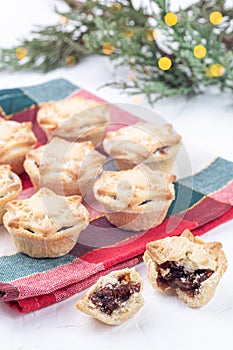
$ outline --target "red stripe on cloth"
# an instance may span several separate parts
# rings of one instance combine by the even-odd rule
[[[72,284],[77,283],[101,271],[105,270],[104,266],[101,262],[97,263],[93,263],[87,262],[81,259],[76,259],[71,263],[57,267],[53,269],[45,271],[41,273],[37,273],[29,276],[23,277],[11,282],[11,284],[18,289],[19,293],[19,299],[23,299],[29,297],[42,295],[46,294],[51,293],[57,290],[68,286]]]
[[[233,219],[233,208],[230,209],[230,210],[218,218],[204,225],[193,230],[192,233],[195,235],[200,235],[204,234],[214,228],[232,219]]]
[[[35,195],[36,190],[32,187],[27,187],[29,188],[25,188],[21,193],[19,196],[19,198],[20,200],[25,199],[31,197],[34,193]]]
[[[90,252],[68,264],[57,267],[43,272],[20,278],[9,283],[18,290],[20,299],[42,295],[54,292],[60,289],[82,281],[89,278],[97,273],[101,273],[105,270],[143,254],[147,243],[153,240],[165,237],[170,234],[173,235],[179,235],[186,228],[192,229],[196,227],[195,223],[186,222],[176,218],[169,218],[161,225],[144,233],[140,234],[125,241],[109,247],[97,249]]]
[[[56,299],[55,295],[51,293],[51,294],[44,295],[36,297],[33,297],[22,300],[14,300],[6,302],[5,303],[13,309],[19,312],[20,313],[26,313],[34,311],[39,309],[53,304],[56,303]]]
[[[24,313],[30,312],[63,300],[89,287],[94,283],[95,283],[100,276],[107,274],[111,271],[127,267],[131,267],[135,265],[139,262],[138,258],[133,258],[105,269],[105,270],[96,273],[77,283],[65,286],[64,287],[46,295],[41,295],[17,300],[13,300],[5,303],[19,312]],[[165,220],[167,221],[154,229],[149,230],[145,235],[143,233],[144,243],[144,250],[147,243],[152,240],[159,239],[172,235],[178,235],[182,233],[184,229],[188,228],[191,229],[194,235],[201,235],[207,232],[213,228],[233,218],[233,208],[232,208],[222,216],[200,227],[196,227],[198,223],[194,223],[177,220],[179,218],[172,218],[176,221]],[[98,253],[107,252],[107,254],[102,254],[105,256],[105,260],[109,262],[109,253],[114,255],[114,248],[118,250],[124,247],[127,249],[133,244],[133,246],[141,243],[141,239],[138,243],[136,239],[130,239],[126,242],[123,242],[116,246],[102,249],[91,252],[85,255],[85,259],[91,259],[100,257]],[[174,225],[178,225],[174,231],[171,231]],[[46,271],[45,273],[42,275],[46,275]]]
[[[98,278],[109,273],[114,270],[123,269],[127,267],[130,268],[138,264],[142,260],[137,257],[124,262],[123,262],[103,271],[97,273],[84,280],[77,283],[72,284],[66,287],[60,289],[48,294],[36,296],[18,300],[6,301],[5,303],[20,313],[26,313],[38,310],[39,309],[61,301],[67,298],[88,288],[96,282]]]
[[[110,103],[96,96],[85,90],[79,90],[75,92],[69,97],[81,96],[88,99],[92,99],[98,102],[108,104],[111,117],[111,124],[107,131],[110,131],[117,130],[122,127],[137,123],[138,122],[142,122],[142,119],[141,119],[122,109],[116,105]]]
[[[128,239],[113,246],[108,247],[94,250],[85,254],[82,259],[91,263],[96,263],[103,262],[106,269],[113,265],[122,261],[130,259],[134,256],[138,256],[144,253],[146,248],[146,244],[154,240],[160,239],[169,236],[178,235],[182,233],[186,228],[193,229],[197,227],[197,223],[193,222],[188,222],[175,217],[167,218],[161,225]]]
[[[176,215],[176,216],[181,218],[187,221],[193,222],[197,222],[199,227],[221,216],[227,212],[231,207],[229,204],[220,202],[208,197],[204,197],[199,203],[192,208],[187,210],[185,213],[183,213]]]
[[[233,205],[233,181],[227,185],[227,186],[220,190],[208,196],[208,197],[212,198],[221,202],[228,203],[232,205]]]
[[[83,89],[80,89],[75,91],[67,98],[71,98],[71,99],[77,96],[82,96],[82,97],[87,99],[91,99],[97,102],[102,103],[108,103],[105,100],[93,94],[88,91]]]
[[[20,175],[20,176],[22,183],[23,190],[20,199],[25,198],[26,198],[26,195],[28,191],[25,191],[25,194],[23,194],[24,190],[33,189],[33,186],[29,177],[27,173],[25,172]]]
[[[39,126],[36,120],[36,115],[39,109],[39,106],[33,106],[29,108],[16,113],[13,115],[11,120],[17,121],[20,122],[27,122],[29,121],[33,123],[33,132],[34,132],[36,137],[39,141],[41,144],[45,144],[47,142],[47,138],[44,132]]]

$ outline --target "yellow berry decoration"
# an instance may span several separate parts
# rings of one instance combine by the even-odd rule
[[[218,25],[222,23],[223,19],[223,18],[222,14],[218,11],[215,11],[211,13],[209,17],[210,22],[214,25]]]
[[[158,34],[156,30],[152,28],[147,28],[145,32],[145,35],[148,41],[153,41],[157,38]]]
[[[207,66],[206,71],[206,75],[211,78],[216,77],[220,77],[224,74],[225,70],[225,68],[220,64],[214,64],[210,66]]]
[[[223,66],[220,64],[213,64],[210,68],[210,72],[213,77],[219,77],[223,75],[225,70]]]
[[[163,57],[159,59],[158,64],[158,65],[160,69],[165,71],[170,69],[172,65],[172,62],[170,58],[166,57]]]
[[[174,13],[170,12],[166,14],[164,18],[165,22],[168,26],[173,26],[177,24],[178,20],[178,18],[176,14]]]
[[[68,67],[69,65],[70,67],[75,65],[76,64],[76,60],[74,56],[72,55],[68,56],[67,56],[65,60]]]
[[[120,11],[122,9],[122,5],[119,3],[112,3],[110,6],[110,11]]]
[[[25,58],[26,56],[27,58],[28,53],[27,49],[23,47],[18,47],[16,50],[15,55],[16,53],[16,58],[19,60],[21,60]]]
[[[111,55],[115,50],[115,49],[112,43],[108,42],[107,42],[103,44],[102,49],[103,53],[107,55]]]
[[[193,52],[195,57],[200,59],[205,57],[207,53],[207,52],[206,48],[202,45],[196,45],[194,48]]]

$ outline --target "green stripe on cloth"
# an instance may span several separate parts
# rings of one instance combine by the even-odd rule
[[[53,100],[58,100],[63,99],[68,96],[73,92],[79,88],[75,85],[64,79],[57,79],[39,85],[21,88],[22,91],[28,96],[38,103]]]
[[[177,214],[191,207],[196,203],[201,200],[204,196],[204,194],[196,191],[189,187],[187,187],[183,185],[178,181],[178,182],[174,183],[176,196],[174,201],[172,203],[168,211],[169,216]]]
[[[70,95],[74,91],[79,89],[78,87],[64,79],[57,79],[39,85],[19,88],[0,90],[0,105],[3,109],[7,115],[16,113],[33,105],[37,104],[51,100],[59,100],[64,98]]]
[[[34,104],[36,104],[34,100],[25,95],[21,89],[6,89],[0,91],[0,105],[3,109],[7,115],[15,113],[21,110],[29,107]]]
[[[229,183],[233,178],[233,163],[229,161],[219,157],[209,166],[202,171],[192,176],[187,177],[183,179],[179,180],[179,183],[188,187],[192,188],[196,191],[205,194],[205,195],[210,194],[220,189]]]
[[[18,278],[53,269],[53,268],[70,263],[76,259],[76,257],[68,254],[64,256],[57,258],[51,258],[35,259],[28,256],[24,254],[19,253],[8,256],[0,256],[0,282],[9,282],[18,279]]]

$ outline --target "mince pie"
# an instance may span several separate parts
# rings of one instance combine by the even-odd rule
[[[97,201],[101,203],[106,214],[107,219],[114,225],[126,230],[131,230],[135,231],[146,230],[152,227],[159,225],[164,219],[175,195],[173,182],[176,176],[167,174],[157,170],[155,171],[143,164],[137,166],[132,169],[119,171],[104,171],[94,185],[94,194]]]
[[[75,245],[80,232],[86,228],[89,222],[89,214],[87,210],[81,203],[82,197],[77,195],[68,197],[60,196],[48,189],[43,188],[30,198],[22,200],[15,200],[7,203],[6,208],[7,210],[3,218],[3,223],[12,236],[18,251],[35,258],[47,258],[58,257],[67,254]]]
[[[105,276],[99,278],[95,285],[93,285],[83,298],[76,303],[76,307],[82,311],[103,322],[110,325],[117,325],[125,321],[139,311],[144,304],[144,300],[141,294],[143,286],[143,283],[139,275],[134,268],[130,269],[127,268],[122,270],[114,271]]]
[[[189,230],[185,230],[181,236],[162,239],[148,244],[144,255],[144,259],[148,272],[148,279],[153,287],[161,291],[174,290],[179,298],[191,307],[200,307],[204,305],[213,297],[216,288],[222,276],[227,268],[227,261],[224,253],[222,249],[222,244],[218,242],[204,242],[197,236],[195,238]]]
[[[35,136],[32,130],[32,122],[23,122],[21,123],[13,121],[8,121],[0,117],[0,164],[9,164],[14,172],[18,174],[24,173],[23,163],[26,155],[35,145],[37,141]]]
[[[45,132],[48,138],[49,139],[56,136],[66,139],[69,141],[77,141],[77,142],[90,140],[94,145],[98,145],[102,140],[105,131],[108,125],[110,117],[108,106],[107,104],[100,103],[93,100],[84,98],[80,96],[71,97],[58,101],[52,101],[41,104],[41,107],[37,114],[37,121],[40,126]]]
[[[121,128],[116,131],[108,132],[105,137],[103,143],[104,150],[113,158],[118,169],[123,170],[130,169],[136,165],[141,163],[145,163],[154,170],[160,170],[165,172],[169,172],[173,165],[175,156],[179,147],[182,138],[176,133],[171,124],[153,124],[140,122],[136,124]]]
[[[78,142],[70,142],[56,137],[51,140],[51,142],[29,152],[24,163],[24,167],[37,191],[41,187],[46,187],[58,194],[62,194],[66,196],[77,194],[87,194],[88,190],[92,190],[95,178],[102,169],[102,166],[106,159],[104,156],[94,149],[94,145],[90,141]]]

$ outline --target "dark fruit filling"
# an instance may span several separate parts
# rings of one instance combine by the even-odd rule
[[[71,228],[74,226],[70,226],[68,227],[63,227],[61,228],[56,232],[60,232]],[[28,228],[26,228],[24,229],[32,233],[36,233],[35,232]]]
[[[157,283],[160,288],[164,290],[169,287],[173,289],[179,289],[186,292],[190,296],[194,297],[199,291],[202,282],[209,278],[213,273],[213,271],[209,269],[198,269],[192,272],[188,271],[182,266],[175,263],[176,262],[168,261],[158,266],[158,272]],[[165,273],[162,273],[162,270],[169,270]]]
[[[63,231],[69,229],[73,227],[74,226],[66,226],[68,227],[63,227],[58,230],[57,232]]]
[[[35,232],[28,228],[26,228],[24,229],[32,233],[36,233]]]
[[[152,202],[152,200],[147,200],[139,204],[140,206],[143,205],[144,205],[148,203]]]
[[[40,166],[37,162],[38,161],[34,161],[34,165],[35,164],[38,169]]]
[[[157,150],[153,153],[155,154],[158,155],[156,154],[161,155],[165,155],[169,152],[169,148],[167,147],[163,147],[156,149]]]
[[[90,297],[91,302],[105,314],[110,315],[131,297],[132,294],[136,292],[137,294],[140,290],[140,283],[136,283],[131,281],[128,281],[121,277],[118,277],[119,284],[108,284],[105,286],[101,287],[93,293]]]

